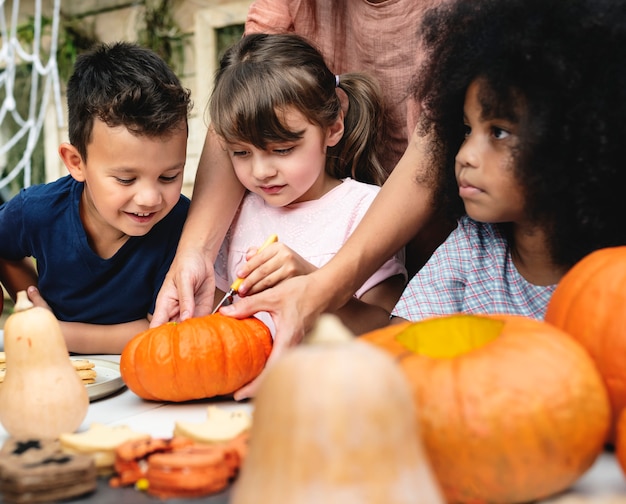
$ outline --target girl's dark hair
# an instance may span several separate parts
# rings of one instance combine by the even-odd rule
[[[516,118],[520,126],[520,144],[515,154],[514,173],[525,193],[529,218],[548,231],[550,249],[555,263],[570,266],[596,248],[626,244],[626,207],[623,147],[626,131],[626,3],[607,0],[457,0],[430,11],[423,21],[421,41],[427,57],[412,86],[413,95],[423,104],[419,133],[433,137],[430,151],[432,171],[429,179],[435,186],[440,207],[455,218],[464,211],[454,176],[454,159],[463,140],[462,110],[467,86],[477,78],[485,79],[480,98],[485,116]],[[523,114],[516,115],[521,103]]]
[[[225,52],[221,59],[209,105],[211,123],[217,133],[228,141],[244,141],[262,149],[269,143],[292,141],[301,137],[301,132],[288,130],[283,123],[281,112],[292,106],[313,124],[326,129],[336,121],[341,111],[341,102],[336,90],[336,77],[328,68],[320,52],[302,37],[291,34],[252,34],[244,37]],[[380,163],[379,152],[384,134],[381,91],[375,80],[362,73],[347,73],[340,76],[340,87],[348,96],[348,108],[344,120],[344,135],[338,144],[328,149],[326,171],[335,178],[351,177],[364,182],[380,184],[384,181],[385,173]]]
[[[120,42],[109,45],[102,44],[77,58],[72,75],[69,80],[67,91],[69,140],[77,149],[85,161],[87,157],[87,146],[90,140],[95,118],[112,127],[122,125],[135,134],[151,136],[165,136],[181,128],[187,128],[187,119],[191,104],[189,90],[183,88],[177,76],[159,56],[149,49],[125,42]]]

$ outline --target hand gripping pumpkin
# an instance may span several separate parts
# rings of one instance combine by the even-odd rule
[[[612,428],[609,440],[614,441],[616,423],[621,412],[626,406],[626,246],[599,249],[583,258],[562,278],[552,296],[547,309],[545,320],[555,325],[570,335],[585,347],[595,362],[603,378],[608,391],[613,413]]]
[[[268,327],[256,318],[240,320],[217,314],[188,319],[180,323],[171,322],[145,331],[135,336],[125,347],[120,358],[120,369],[122,377],[129,389],[144,399],[178,402],[229,394],[237,390],[260,374],[272,349],[272,338]]]
[[[571,338],[549,324],[518,316],[489,316],[457,315],[389,326],[365,335],[361,338],[385,349],[395,356],[411,385],[426,451],[448,502],[521,503],[545,497],[567,488],[589,468],[601,451],[609,426],[610,413],[606,389],[591,359],[581,346]]]

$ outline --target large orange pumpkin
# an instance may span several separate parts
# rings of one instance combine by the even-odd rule
[[[218,314],[189,319],[180,323],[171,322],[145,331],[135,336],[125,347],[120,357],[120,369],[122,377],[128,388],[144,399],[178,402],[212,397],[232,393],[259,375],[263,369],[272,348],[272,338],[268,327],[256,318],[239,320]]]
[[[626,246],[599,249],[585,257],[570,269],[558,284],[548,305],[545,320],[553,324],[572,336],[585,347],[595,362],[606,384],[613,411],[613,424],[610,439],[614,440],[614,428],[621,411],[626,405]]]
[[[615,455],[621,469],[624,474],[626,474],[626,409],[620,413],[615,429],[616,433],[615,451]]]
[[[395,356],[411,385],[419,414],[419,424],[428,456],[448,502],[520,503],[546,497],[567,488],[589,468],[601,451],[609,427],[610,413],[606,389],[592,361],[582,347],[571,338],[549,324],[518,316],[492,316],[457,315],[389,326],[364,335],[363,339],[386,350]]]

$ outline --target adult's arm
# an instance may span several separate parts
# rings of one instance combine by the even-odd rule
[[[389,325],[390,322],[391,312],[402,293],[405,285],[404,276],[397,275],[382,282],[363,295],[360,299],[352,297],[338,310],[334,312],[340,318],[343,323],[353,334],[358,335]]]
[[[212,311],[215,286],[213,266],[223,240],[234,216],[245,190],[235,175],[230,159],[221,146],[213,129],[209,127],[198,166],[189,213],[177,249],[175,257],[159,292],[150,326],[154,327],[171,320],[182,320],[195,316],[205,315]]]
[[[222,313],[241,319],[260,311],[270,312],[277,329],[272,353],[268,362],[269,367],[290,346],[299,343],[320,314],[326,311],[335,311],[344,305],[356,291],[385,261],[422,229],[427,227],[433,216],[432,188],[421,177],[427,170],[427,158],[425,150],[428,140],[414,133],[405,153],[385,183],[358,227],[335,256],[324,266],[311,274],[288,279],[274,287],[263,292],[242,298],[232,305],[222,308]],[[239,399],[252,396],[262,376],[238,392],[235,397]],[[245,293],[247,288],[245,279],[240,290]],[[241,273],[246,274],[244,265]]]

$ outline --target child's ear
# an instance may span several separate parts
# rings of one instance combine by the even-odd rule
[[[341,139],[344,133],[344,116],[342,111],[339,115],[336,121],[328,128],[326,136],[326,144],[328,147],[332,147],[336,145]]]
[[[82,157],[76,148],[76,147],[68,143],[62,143],[59,147],[58,151],[61,158],[66,167],[73,178],[78,181],[81,182],[85,180],[84,174]]]

